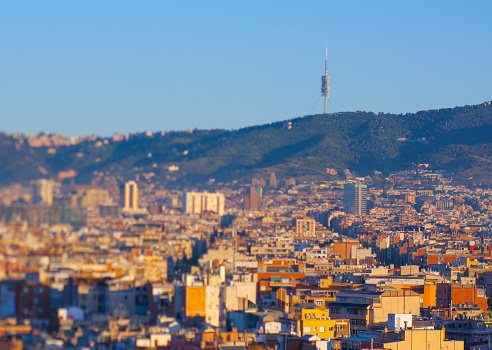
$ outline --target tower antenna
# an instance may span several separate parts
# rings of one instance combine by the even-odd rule
[[[330,76],[328,75],[327,68],[327,42],[326,40],[325,53],[325,72],[324,76],[321,77],[322,86],[321,87],[321,94],[323,98],[324,96],[324,114],[327,114],[327,105],[329,97],[329,84]]]

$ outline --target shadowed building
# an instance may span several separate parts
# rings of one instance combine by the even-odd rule
[[[263,188],[259,187],[249,186],[251,187],[246,187],[244,193],[244,210],[247,211],[252,211],[259,210],[261,209],[262,193],[262,189]]]
[[[344,210],[346,213],[358,215],[367,215],[367,185],[359,183],[349,183],[344,185],[344,199],[343,197]]]

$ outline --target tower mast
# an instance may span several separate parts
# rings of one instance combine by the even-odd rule
[[[329,96],[329,82],[330,78],[327,72],[327,44],[326,42],[325,53],[325,72],[324,76],[321,77],[322,84],[321,89],[322,96],[324,97],[324,114],[327,114],[327,104]]]

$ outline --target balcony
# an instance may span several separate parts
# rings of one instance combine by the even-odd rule
[[[350,335],[350,333],[348,329],[346,330],[336,330],[334,333],[334,338],[342,338],[349,337]]]

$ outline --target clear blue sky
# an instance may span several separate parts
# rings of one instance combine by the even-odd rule
[[[316,1],[58,1],[4,1],[0,3],[0,130],[30,133],[49,131],[72,135],[110,135],[115,132],[174,130],[189,128],[237,128],[298,117],[322,112],[322,100],[313,108],[320,95],[320,76],[324,73],[324,40],[328,39],[328,62],[331,79],[331,100],[335,111],[364,110],[400,113],[484,102],[492,98],[492,19],[492,1],[381,1],[377,0]]]

